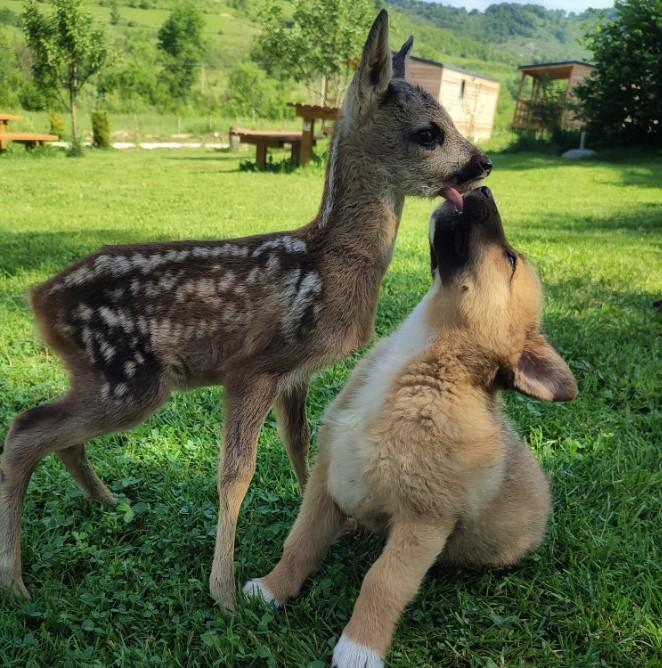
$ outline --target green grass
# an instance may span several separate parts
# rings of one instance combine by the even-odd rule
[[[571,164],[553,157],[495,154],[491,182],[513,244],[535,261],[546,287],[546,333],[569,362],[579,381],[580,397],[570,405],[549,405],[514,396],[508,398],[508,411],[551,477],[556,509],[545,544],[519,567],[506,571],[435,570],[399,626],[388,665],[402,668],[528,666],[653,668],[662,664],[660,568],[662,391],[660,317],[650,306],[662,293],[662,158]],[[252,603],[229,617],[214,606],[207,593],[216,519],[215,475],[222,403],[215,388],[177,396],[152,419],[128,434],[97,439],[89,450],[101,476],[124,501],[130,498],[134,512],[87,504],[56,458],[48,458],[36,471],[28,496],[23,525],[24,577],[34,599],[28,603],[0,593],[0,663],[4,666],[104,666],[181,665],[321,667],[329,663],[332,646],[349,617],[362,578],[380,550],[381,540],[365,533],[341,539],[297,600],[280,613]],[[36,337],[24,297],[26,288],[104,243],[183,238],[219,238],[298,226],[314,216],[322,189],[322,170],[315,166],[292,174],[238,173],[240,156],[208,152],[88,152],[83,160],[68,160],[55,152],[28,154],[20,150],[1,158],[3,205],[0,217],[0,437],[16,412],[56,396],[66,386],[62,369]],[[271,417],[261,434],[257,473],[241,514],[236,555],[238,581],[265,573],[276,561],[299,504],[296,485]],[[426,231],[432,201],[408,200],[393,263],[382,290],[377,329],[382,336],[390,331],[418,301],[429,285]],[[357,356],[324,372],[316,381],[308,405],[313,426],[354,365]]]

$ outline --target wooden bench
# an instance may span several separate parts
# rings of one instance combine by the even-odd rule
[[[56,141],[60,138],[56,135],[22,132],[0,132],[0,152],[3,152],[7,150],[10,143],[14,142],[24,144],[29,149],[42,145],[49,142]]]
[[[19,115],[10,114],[6,114],[2,113],[0,116],[0,133],[7,131],[8,124],[12,121],[18,121],[23,119],[23,117]]]
[[[266,168],[267,160],[267,148],[281,148],[287,144],[291,145],[291,160],[294,165],[300,165],[300,153],[302,138],[302,132],[278,131],[262,131],[248,130],[237,128],[230,128],[230,142],[232,146],[233,141],[248,144],[256,145],[256,163],[259,167]]]

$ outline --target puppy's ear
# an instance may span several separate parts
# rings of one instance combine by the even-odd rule
[[[516,365],[501,373],[500,376],[505,385],[524,394],[541,400],[559,402],[572,400],[576,397],[578,390],[576,381],[572,372],[556,350],[548,343],[542,334],[536,333],[528,338],[523,352]]]
[[[360,64],[348,92],[349,114],[362,117],[370,108],[382,98],[387,89],[392,77],[392,58],[389,46],[388,32],[388,14],[386,10],[382,9],[372,25],[365,44]]]
[[[392,64],[393,74],[393,78],[406,79],[407,70],[407,66],[409,59],[408,57],[413,45],[413,36],[410,36],[397,53],[393,55]]]

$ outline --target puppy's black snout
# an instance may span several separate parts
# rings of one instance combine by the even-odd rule
[[[480,165],[483,171],[485,176],[487,176],[491,173],[493,165],[492,161],[486,156],[483,156],[480,161]]]
[[[483,186],[479,188],[480,192],[488,199],[493,199],[492,194],[490,188],[486,186]]]

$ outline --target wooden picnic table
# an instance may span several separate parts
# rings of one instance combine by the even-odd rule
[[[314,146],[316,142],[314,131],[315,120],[335,120],[339,112],[339,108],[300,104],[291,104],[297,115],[303,118],[303,132],[283,131],[261,131],[236,128],[230,128],[230,142],[237,141],[256,146],[256,164],[260,167],[265,167],[267,163],[267,148],[280,148],[287,144],[291,146],[291,160],[294,165],[306,165],[312,158]]]
[[[22,143],[26,148],[30,149],[41,145],[45,143],[58,140],[58,136],[44,133],[16,132],[8,132],[9,122],[23,120],[22,116],[10,114],[0,114],[0,152],[6,151],[11,142]]]
[[[242,143],[251,144],[256,146],[256,164],[260,167],[265,167],[267,163],[267,148],[280,148],[287,144],[291,145],[291,158],[294,165],[299,164],[300,147],[302,139],[302,133],[298,132],[280,131],[260,131],[237,128],[230,128],[230,140],[237,139]]]
[[[294,104],[290,104],[295,110],[296,115],[303,118],[303,127],[298,164],[303,165],[307,164],[312,158],[315,141],[314,127],[316,120],[336,120],[339,112],[339,108],[317,105],[303,104],[298,103]]]
[[[5,132],[8,126],[11,121],[16,121],[23,120],[23,117],[19,115],[9,114],[4,114],[0,113],[0,132]]]

